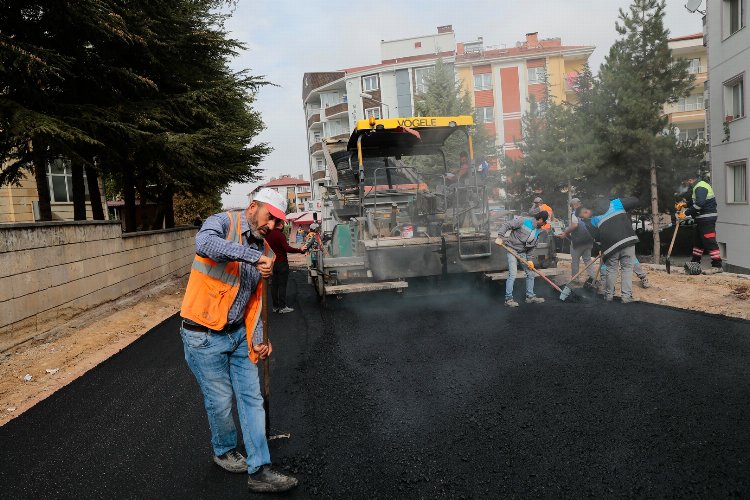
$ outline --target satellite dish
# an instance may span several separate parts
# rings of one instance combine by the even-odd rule
[[[702,3],[702,0],[688,0],[687,5],[686,3],[685,7],[689,12],[693,13],[697,11],[700,7]]]

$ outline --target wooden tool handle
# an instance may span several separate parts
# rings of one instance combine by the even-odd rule
[[[676,236],[680,226],[680,222],[679,219],[677,219],[671,242],[668,250],[667,257],[671,257],[672,250],[676,240]]]
[[[602,255],[601,251],[600,251],[596,258],[595,258],[590,262],[574,276],[572,277],[568,283],[571,283],[587,270],[592,265],[599,259],[600,259]]]

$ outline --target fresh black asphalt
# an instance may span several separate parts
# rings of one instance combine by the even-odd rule
[[[450,287],[450,293],[398,297],[393,294],[348,297],[321,308],[302,274],[294,273],[289,287],[294,314],[274,316],[270,329],[273,342],[271,417],[275,432],[291,432],[291,438],[270,443],[274,463],[301,478],[301,487],[286,498],[409,498],[750,497],[750,323],[643,304],[562,303],[549,294],[546,305],[504,309],[499,285]],[[245,498],[245,476],[226,473],[212,463],[207,424],[199,391],[183,360],[177,319],[173,317],[115,356],[0,429],[0,498]]]

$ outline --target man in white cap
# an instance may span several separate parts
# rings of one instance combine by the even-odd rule
[[[182,321],[181,332],[186,360],[202,391],[209,424],[215,463],[228,472],[248,474],[248,489],[252,492],[283,492],[296,487],[298,481],[271,468],[269,451],[265,433],[265,414],[256,364],[259,359],[266,359],[272,353],[272,345],[263,343],[261,312],[261,280],[272,274],[273,259],[267,255],[265,235],[285,219],[286,199],[273,189],[263,188],[255,197],[246,210],[221,213],[208,217],[196,236],[196,253],[181,310]],[[238,450],[237,433],[232,414],[233,395],[236,400],[241,428],[248,457],[244,457]]]

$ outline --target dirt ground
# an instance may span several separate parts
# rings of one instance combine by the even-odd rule
[[[730,273],[723,273],[692,276],[686,275],[681,268],[672,266],[672,274],[667,274],[663,266],[642,263],[647,272],[648,279],[652,287],[644,290],[640,285],[640,280],[634,275],[633,295],[635,299],[650,303],[746,319],[750,319],[750,275],[742,275]],[[558,266],[570,271],[570,260],[562,257]],[[619,296],[619,280],[616,286],[615,295]]]
[[[150,287],[113,304],[106,304],[85,314],[85,319],[75,318],[64,325],[55,325],[55,329],[47,335],[38,335],[35,339],[0,354],[0,427],[6,423],[110,357],[123,349],[152,328],[171,316],[179,309],[186,280],[181,279]]]
[[[21,345],[0,355],[0,426],[12,419],[121,350],[179,310],[185,283],[185,279],[156,286],[113,305],[106,305],[87,315],[87,320],[74,320],[59,326],[48,336]],[[723,273],[714,275],[689,276],[674,273],[669,275],[657,266],[646,265],[653,288],[643,290],[637,281],[634,286],[634,298],[646,302],[746,319],[750,319],[750,276]],[[293,268],[304,268],[304,257],[294,255],[290,260]],[[562,258],[559,266],[568,270],[570,262]],[[30,382],[23,379],[31,374]]]

